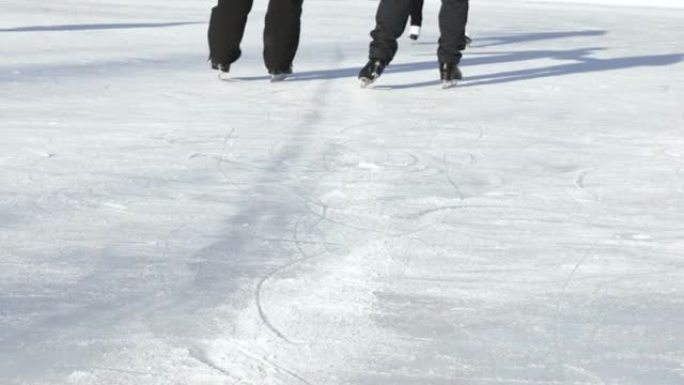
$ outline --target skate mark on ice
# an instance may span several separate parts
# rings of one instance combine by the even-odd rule
[[[235,347],[237,351],[245,357],[254,361],[260,364],[264,367],[268,367],[272,368],[276,372],[288,376],[300,382],[305,385],[313,385],[313,384],[300,375],[294,371],[283,366],[273,361],[262,356],[257,355],[235,342],[230,342],[231,346]]]
[[[307,209],[314,215],[321,217],[322,220],[331,224],[348,228],[366,233],[371,233],[380,234],[387,237],[396,238],[400,238],[408,236],[419,232],[430,226],[424,226],[416,230],[412,230],[404,232],[399,233],[382,230],[373,229],[359,226],[352,225],[347,223],[332,219],[327,216],[322,216],[322,214],[315,212],[311,207],[307,205]],[[314,202],[310,200],[307,200],[307,203],[324,208],[327,214],[328,208],[329,207],[321,203]],[[404,219],[401,215],[396,218]]]
[[[565,360],[562,352],[560,340],[561,318],[562,309],[561,309],[563,300],[566,294],[567,290],[575,275],[580,268],[594,251],[596,250],[597,242],[595,242],[584,254],[577,262],[565,281],[556,301],[556,307],[554,334],[554,342],[557,361],[559,365],[565,366]]]
[[[332,210],[329,206],[322,202],[299,194],[300,199],[304,200],[308,211],[317,217],[322,221],[328,222],[336,225],[360,231],[364,232],[368,232],[387,235],[387,233],[383,231],[374,229],[366,228],[349,224],[329,218],[328,213]],[[322,212],[320,213],[316,212],[311,206],[315,206],[320,208]]]
[[[458,184],[456,182],[451,174],[450,165],[453,162],[449,162],[447,154],[445,154],[442,159],[444,168],[444,171],[448,181],[456,191],[458,195],[460,200],[462,201],[466,198]],[[471,153],[469,154],[470,166],[471,166],[477,163],[477,158]]]
[[[194,153],[190,155],[189,154],[188,159],[194,159],[203,157],[208,158],[215,160],[219,163],[223,163],[232,164],[240,167],[247,171],[273,171],[267,167],[262,167],[244,163],[240,162],[230,159],[226,158],[223,154],[209,153]]]
[[[346,126],[339,131],[338,130],[338,134],[344,134],[351,130],[359,128],[367,127],[374,128],[380,126],[385,123],[385,121],[377,120],[373,121],[355,124],[347,126]]]
[[[399,161],[392,161],[392,153],[388,152],[386,155],[388,160],[380,164],[385,171],[390,171],[405,170],[415,166],[420,162],[418,156],[410,152],[403,152],[409,160],[403,163]]]
[[[323,254],[306,255],[302,248],[298,238],[298,232],[303,216],[300,216],[296,222],[293,237],[298,251],[302,257],[296,260],[287,263],[273,270],[258,281],[254,294],[257,310],[260,318],[267,328],[280,339],[290,344],[304,344],[306,342],[294,341],[272,323],[264,307],[262,300],[264,286],[269,280],[287,269],[314,258],[318,257]],[[328,83],[322,83],[322,86],[317,94],[316,99],[319,103],[314,104],[317,108],[309,112],[303,118],[300,127],[305,128],[311,128],[321,119],[321,108],[325,107],[325,99],[330,90]],[[283,147],[275,157],[271,150],[272,167],[270,171],[276,171],[280,169],[279,165],[285,163],[288,159],[297,158],[296,153],[293,152],[294,149],[289,147]],[[325,211],[322,217],[325,217],[326,213]]]
[[[321,253],[308,255],[303,248],[302,245],[306,243],[313,244],[319,244],[322,242],[307,242],[299,239],[299,229],[302,223],[304,216],[300,216],[297,221],[294,228],[292,241],[301,257],[297,259],[279,267],[261,279],[258,283],[255,292],[255,299],[259,315],[262,321],[273,333],[281,339],[293,345],[306,345],[305,341],[294,341],[278,328],[273,323],[268,316],[262,302],[262,297],[263,287],[266,282],[277,275],[292,267],[310,260],[320,257],[328,252],[328,248],[326,245],[326,251]],[[312,229],[318,226],[324,219],[327,215],[327,207],[325,207],[322,214],[317,216],[316,221],[311,226]],[[303,198],[299,193],[298,195]]]
[[[234,136],[235,128],[231,128],[230,132],[223,138],[221,149],[219,153],[206,153],[200,152],[194,153],[189,156],[189,159],[201,158],[204,157],[216,160],[216,166],[217,170],[223,177],[226,182],[234,186],[238,186],[238,184],[229,178],[227,173],[224,169],[222,164],[226,163],[235,165],[246,171],[263,170],[255,166],[233,160],[226,155],[226,148],[228,144],[230,140],[230,149],[234,148],[235,144],[233,140]]]
[[[574,186],[583,194],[590,197],[590,199],[579,199],[575,197],[570,194],[575,200],[579,202],[596,201],[599,199],[595,194],[590,192],[586,189],[585,180],[589,174],[593,173],[596,169],[591,168],[589,169],[580,171],[577,174],[574,181]]]
[[[605,382],[594,372],[588,370],[588,369],[577,366],[566,364],[564,364],[563,367],[584,376],[588,378],[592,381],[591,384],[601,385],[605,385]]]
[[[414,213],[398,215],[395,217],[402,219],[417,219],[429,215],[445,211],[469,209],[490,209],[507,210],[530,211],[534,212],[554,215],[558,214],[556,211],[539,208],[516,206],[486,205],[481,205],[462,204],[458,205],[451,205],[441,206],[429,209],[422,210]]]
[[[158,372],[137,370],[117,368],[104,366],[92,366],[88,365],[87,369],[94,370],[110,372],[118,373],[135,375],[144,376],[154,376],[161,377],[166,375],[166,373]],[[66,369],[78,371],[82,371],[84,367],[78,366],[65,366]]]
[[[480,207],[489,208],[494,208],[497,206],[473,206],[464,204],[462,205],[455,205],[443,206],[430,209],[423,210],[415,213],[397,215],[397,218],[402,219],[410,219],[408,220],[418,219],[428,215],[444,211],[457,210],[461,210],[467,208],[476,208]]]
[[[190,357],[196,360],[202,364],[230,378],[238,381],[232,385],[238,385],[243,381],[238,378],[227,370],[223,368],[210,359],[204,350],[199,348],[188,348],[188,353]]]
[[[291,378],[305,385],[314,385],[294,371],[283,366],[265,357],[261,354],[246,348],[236,341],[230,341],[226,340],[225,343],[231,348],[231,352],[235,351],[238,356],[242,356],[246,361],[255,363],[262,378],[261,381],[268,380],[266,371],[270,369],[273,372],[282,376]],[[210,368],[232,379],[237,380],[233,385],[237,385],[245,383],[253,383],[247,380],[239,378],[210,358],[204,350],[200,348],[189,348],[189,355],[196,360]],[[260,382],[263,383],[270,383],[268,382]]]
[[[588,169],[590,170],[586,170],[579,172],[575,180],[575,186],[580,189],[582,190],[586,190],[585,187],[584,181],[587,175],[594,171],[592,170],[594,169]]]

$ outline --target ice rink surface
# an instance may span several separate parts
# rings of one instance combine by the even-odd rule
[[[260,56],[265,1],[256,2],[245,37],[243,58],[233,66],[231,81],[219,81],[206,63],[206,23],[213,1],[149,0],[32,2],[4,0],[0,20],[0,385],[684,385],[684,10],[679,7],[638,7],[547,2],[472,1],[469,29],[474,41],[461,62],[465,80],[454,89],[440,90],[435,60],[438,1],[426,3],[424,33],[416,44],[403,37],[397,58],[372,89],[359,89],[355,76],[365,61],[376,1],[309,0],[304,5],[302,39],[293,79],[269,84]]]

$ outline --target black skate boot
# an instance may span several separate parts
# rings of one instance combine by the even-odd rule
[[[269,80],[273,83],[276,82],[284,81],[288,76],[292,74],[293,70],[292,71],[292,66],[287,67],[287,68],[279,70],[269,70],[269,74],[271,75],[271,80]]]
[[[472,42],[472,38],[468,35],[466,34],[464,37],[463,43],[458,46],[458,50],[461,51],[463,51],[470,47],[470,46]]]
[[[219,70],[220,72],[227,73],[230,71],[230,64],[225,64],[212,61],[211,62],[211,68],[215,70]]]
[[[374,82],[383,72],[386,66],[386,65],[382,60],[378,59],[370,59],[366,65],[360,70],[358,77],[361,87],[364,88],[368,86]]]
[[[457,64],[453,63],[441,62],[439,67],[440,73],[440,79],[442,83],[442,88],[446,89],[456,85],[457,81],[462,79],[462,74]]]
[[[228,74],[230,70],[230,64],[219,63],[217,62],[211,61],[211,68],[219,71],[218,78],[226,81],[227,77],[224,78],[224,75]]]
[[[409,31],[409,38],[412,40],[418,40],[421,31],[421,27],[417,25],[411,25]]]

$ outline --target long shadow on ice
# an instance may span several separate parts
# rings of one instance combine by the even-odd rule
[[[474,36],[473,48],[482,48],[527,42],[578,37],[587,37],[602,36],[607,34],[607,31],[603,30],[587,30],[585,31],[573,31],[551,32],[525,33],[511,34],[487,37],[482,37]],[[416,45],[437,45],[437,42],[420,42]]]
[[[99,30],[126,29],[155,28],[160,28],[201,24],[205,22],[193,21],[191,22],[175,22],[153,23],[113,23],[91,24],[50,25],[46,26],[30,26],[4,29],[0,29],[0,32],[55,32],[76,31]]]
[[[543,67],[537,67],[521,70],[507,71],[475,76],[465,76],[463,83],[460,87],[469,87],[504,83],[585,73],[609,71],[642,67],[664,66],[675,65],[684,59],[684,54],[669,54],[625,57],[602,59],[589,57],[591,53],[603,49],[595,48],[582,49],[563,51],[534,51],[490,53],[478,58],[467,58],[463,60],[464,68],[485,64],[507,63],[540,59],[552,59],[561,61],[566,60],[572,63],[560,64]],[[413,88],[434,85],[437,81],[425,81],[413,83],[387,86],[392,89],[400,89]]]
[[[97,261],[81,279],[61,285],[29,302],[0,297],[0,309],[15,309],[18,314],[43,314],[30,323],[4,326],[0,323],[0,378],[19,383],[21,379],[45,376],[67,376],[75,370],[86,370],[103,355],[114,354],[122,331],[136,330],[147,323],[155,336],[185,349],[196,349],[186,341],[211,341],[217,333],[229,333],[207,316],[217,306],[227,303],[234,314],[256,301],[261,322],[281,338],[286,338],[270,322],[268,310],[261,307],[259,288],[270,276],[307,258],[316,257],[328,249],[325,240],[312,240],[303,247],[307,233],[297,233],[298,224],[310,213],[302,191],[312,191],[318,186],[315,178],[306,178],[311,182],[301,182],[291,177],[292,168],[317,167],[321,156],[307,157],[307,150],[321,136],[318,132],[331,91],[331,83],[322,82],[296,121],[277,120],[289,126],[285,135],[262,162],[250,167],[259,175],[234,206],[236,210],[226,222],[225,235],[198,252],[186,261],[151,261],[134,255],[128,256],[75,250],[71,260]],[[150,376],[164,376],[151,370],[143,372],[132,368],[126,373]],[[168,279],[178,270],[185,267],[190,278]],[[268,113],[277,117],[288,110],[284,107]],[[155,269],[160,268],[159,274],[147,277],[144,271]],[[267,240],[263,234],[283,234]],[[138,342],[143,346],[149,341],[142,339]]]
[[[591,57],[592,53],[606,49],[602,48],[581,48],[568,50],[551,50],[515,51],[480,53],[473,53],[471,57],[464,58],[462,67],[466,68],[481,65],[509,63],[547,59],[570,62],[544,67],[538,67],[522,70],[508,71],[470,77],[466,75],[463,86],[476,86],[527,80],[546,77],[552,77],[576,74],[655,66],[666,66],[680,63],[684,58],[683,54],[667,54],[600,59]],[[328,70],[297,72],[290,81],[304,81],[334,79],[358,76],[359,67]],[[405,73],[428,70],[436,71],[436,64],[433,60],[410,63],[394,64],[388,67],[386,75]],[[403,89],[434,85],[437,81],[422,81],[422,82],[394,85],[386,84],[386,88]],[[245,77],[240,80],[262,80],[267,77]]]
[[[590,37],[603,36],[607,34],[607,31],[603,30],[588,30],[584,31],[574,31],[552,32],[527,33],[517,34],[509,34],[505,35],[479,38],[476,37],[476,47],[481,48],[504,45],[515,44],[519,43],[555,39],[563,39],[573,37]]]
[[[464,65],[469,66],[492,64],[503,62],[513,62],[551,58],[559,60],[573,60],[574,58],[588,55],[592,51],[601,50],[598,48],[586,48],[573,50],[557,51],[539,50],[518,52],[486,53],[481,53],[477,58],[467,58],[463,60]],[[353,77],[357,77],[360,67],[355,67],[325,70],[321,70],[297,72],[287,81],[294,82],[299,81],[326,80]],[[404,73],[428,70],[436,71],[437,67],[437,63],[433,60],[409,63],[396,63],[388,66],[385,74]],[[243,77],[235,78],[238,80],[247,81],[266,80],[269,76],[254,76],[252,77]]]
[[[494,54],[488,53],[484,53],[475,58],[467,58],[463,60],[464,65],[469,66],[492,64],[503,62],[513,62],[551,58],[562,60],[571,60],[576,57],[586,55],[593,50],[598,50],[598,48],[587,48],[583,49],[560,51],[539,51],[507,52]],[[292,78],[288,79],[289,82],[320,80],[329,80],[334,79],[356,77],[360,69],[360,67],[341,68],[337,69],[295,72]],[[428,70],[436,71],[437,67],[437,63],[433,60],[409,63],[397,63],[389,65],[385,73],[387,75],[395,73],[405,73]],[[252,81],[265,80],[269,78],[268,76],[255,76],[251,77],[239,77],[234,79],[244,81]]]
[[[509,71],[477,76],[469,77],[468,82],[465,86],[476,86],[503,83],[541,78],[561,76],[582,73],[599,72],[623,69],[628,69],[642,67],[667,66],[679,63],[684,59],[684,55],[680,54],[665,54],[661,55],[637,56],[606,59],[601,59],[585,58],[579,62],[566,64],[562,64],[539,68],[534,68],[523,70]]]
[[[593,57],[596,52],[608,50],[606,48],[589,47],[572,49],[479,52],[476,50],[467,52],[462,63],[466,73],[462,86],[476,86],[527,80],[539,78],[644,67],[672,65],[681,62],[684,57],[682,54],[668,54],[624,57],[603,59]],[[602,36],[608,33],[604,30],[549,32],[514,34],[479,38],[477,48],[498,46],[553,39]],[[549,59],[569,63],[555,64],[550,66],[480,75],[471,77],[467,75],[467,69],[478,65],[499,64]],[[357,76],[360,66],[358,67],[296,73],[290,81],[301,81],[331,79]],[[386,75],[427,70],[436,71],[436,61],[427,61],[389,65]],[[402,89],[432,86],[439,82],[435,80],[431,80],[397,85],[386,84],[378,88]],[[263,79],[263,77],[244,78],[244,80],[252,80]]]
[[[589,51],[598,49],[586,48],[582,49],[560,51],[538,50],[519,52],[511,52],[492,54],[486,53],[475,59],[467,58],[469,55],[476,54],[469,51],[464,62],[468,65],[488,64],[499,63],[503,61],[511,62],[547,58],[568,59],[586,55]],[[604,30],[587,30],[585,31],[567,31],[512,34],[488,37],[477,37],[477,48],[554,39],[560,39],[585,36],[589,37],[606,35],[608,32]],[[362,63],[360,62],[358,67],[297,72],[287,81],[301,81],[335,79],[357,76]],[[399,73],[437,69],[435,60],[421,62],[393,64],[387,68],[386,74]],[[249,81],[267,80],[269,76],[253,76],[249,77],[240,77],[236,80]],[[436,42],[421,42],[416,45],[436,45]],[[425,82],[430,85],[436,82]]]

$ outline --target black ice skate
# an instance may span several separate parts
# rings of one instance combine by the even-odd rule
[[[383,72],[386,66],[386,65],[382,60],[378,59],[371,59],[360,71],[358,77],[361,87],[364,88],[368,86],[374,82]]]
[[[219,63],[217,62],[211,61],[211,68],[220,72],[218,76],[221,80],[222,75],[229,73],[230,69],[230,64]]]
[[[291,66],[287,68],[282,70],[269,70],[269,74],[271,75],[271,80],[270,80],[272,83],[277,82],[284,81],[288,76],[292,74],[292,68]]]
[[[440,73],[441,84],[443,89],[449,88],[456,85],[457,81],[462,79],[462,74],[457,64],[453,63],[446,63],[442,62],[439,67]]]
[[[416,25],[411,25],[409,31],[409,38],[414,41],[418,39],[421,31],[421,27]]]
[[[465,48],[469,48],[472,42],[472,38],[468,35],[466,34],[464,37],[463,43],[460,45],[459,45],[458,49],[459,51],[463,51],[467,49]]]

